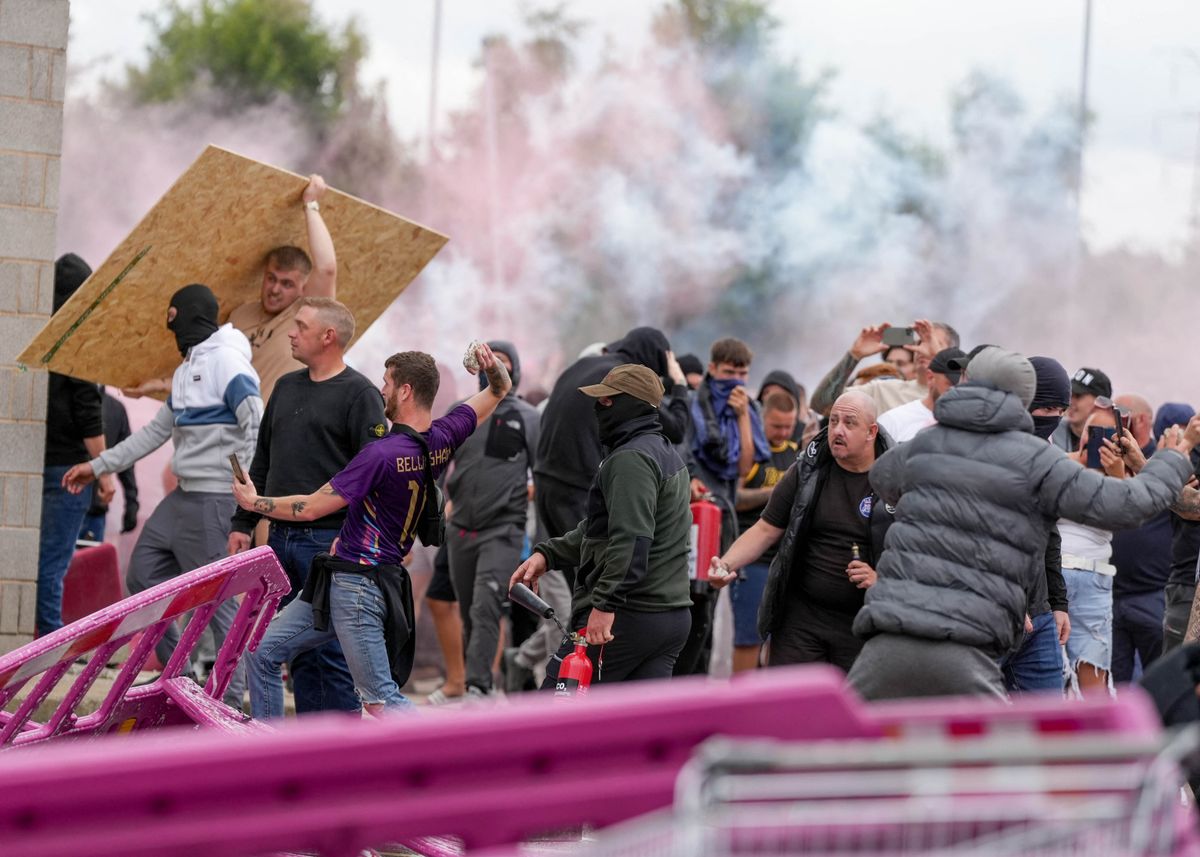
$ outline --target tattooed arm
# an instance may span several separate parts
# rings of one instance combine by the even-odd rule
[[[1200,489],[1189,486],[1185,486],[1170,507],[1172,512],[1181,518],[1192,521],[1200,521]]]
[[[294,495],[275,498],[259,497],[252,483],[243,484],[235,480],[233,491],[240,507],[277,520],[288,521],[312,521],[326,516],[346,506],[348,502],[336,493],[331,484],[327,483],[310,495]]]
[[[486,344],[481,344],[476,348],[475,355],[480,371],[484,372],[488,380],[488,386],[465,401],[477,413],[477,425],[481,424],[489,418],[501,400],[508,394],[512,387],[512,382],[506,367]]]

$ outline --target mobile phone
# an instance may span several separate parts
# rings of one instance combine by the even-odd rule
[[[882,334],[882,343],[888,346],[892,347],[917,344],[918,340],[915,331],[913,327],[887,327]]]
[[[1088,429],[1086,466],[1091,469],[1103,470],[1100,456],[1100,450],[1105,439],[1115,440],[1117,429],[1113,427],[1090,426]]]
[[[236,454],[229,454],[229,459],[235,478],[241,483],[245,485],[248,481],[237,457]]]

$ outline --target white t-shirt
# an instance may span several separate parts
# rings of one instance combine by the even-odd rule
[[[885,412],[878,417],[877,422],[897,444],[911,440],[920,430],[936,423],[933,412],[925,406],[922,398],[899,406]]]
[[[1061,548],[1062,554],[1076,556],[1089,560],[1107,563],[1111,556],[1111,548],[1112,532],[1096,528],[1061,518],[1057,524],[1062,543]],[[1063,567],[1069,567],[1068,563],[1064,562]]]

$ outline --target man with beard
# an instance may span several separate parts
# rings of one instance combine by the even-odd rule
[[[75,466],[63,476],[63,485],[75,494],[99,475],[121,472],[171,439],[174,449],[171,466],[179,485],[166,496],[146,522],[132,554],[126,576],[127,587],[132,595],[225,556],[235,502],[229,488],[230,469],[227,452],[233,449],[243,467],[248,467],[253,456],[263,408],[247,338],[230,324],[218,326],[218,301],[207,286],[193,283],[177,291],[170,300],[166,322],[184,359],[172,378],[170,396],[146,427],[90,461]],[[219,648],[236,616],[237,603],[231,599],[220,606],[210,623]],[[172,622],[157,646],[157,654],[163,665],[168,662],[179,640],[179,629]],[[230,706],[241,709],[243,688],[239,670],[224,695]]]
[[[720,588],[772,546],[780,545],[769,573],[759,613],[758,633],[769,641],[768,666],[823,662],[849,672],[863,644],[851,631],[854,620],[876,578],[874,568],[893,514],[871,489],[868,473],[876,459],[891,447],[890,439],[878,430],[873,399],[853,389],[841,395],[830,410],[828,425],[809,445],[776,486],[760,519],[738,539],[722,557],[713,559],[709,579]]]
[[[234,481],[233,490],[240,506],[279,521],[316,521],[347,507],[346,518],[330,551],[314,558],[304,593],[273,619],[256,651],[247,654],[253,717],[283,717],[282,664],[337,637],[365,711],[373,716],[412,705],[399,691],[411,670],[414,645],[412,591],[402,560],[410,550],[435,486],[430,482],[444,472],[455,450],[490,416],[512,387],[509,373],[487,345],[477,345],[473,356],[488,379],[488,386],[435,421],[431,412],[440,382],[437,366],[430,354],[403,351],[387,359],[383,387],[386,417],[394,424],[388,436],[364,446],[351,462],[314,493],[281,497],[258,497],[253,484]]]
[[[669,677],[689,631],[689,477],[684,463],[662,430],[659,408],[665,390],[655,372],[641,365],[625,364],[612,369],[599,384],[582,387],[579,392],[593,399],[599,437],[610,452],[601,462],[589,492],[586,516],[566,535],[537,544],[532,555],[513,573],[509,587],[519,582],[536,589],[536,582],[550,567],[577,566],[570,628],[584,628],[591,658],[597,663],[603,647],[603,668],[596,673],[597,684]],[[545,687],[555,687],[561,661],[574,647],[567,640],[548,665]]]

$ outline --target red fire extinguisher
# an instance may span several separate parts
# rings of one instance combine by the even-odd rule
[[[694,581],[707,583],[711,559],[720,555],[721,525],[722,514],[719,506],[707,499],[700,499],[690,505],[693,520],[689,544],[689,577]]]
[[[563,659],[559,669],[554,692],[556,697],[568,698],[586,696],[590,685],[593,673],[593,665],[587,654],[587,642],[581,631],[572,635],[575,650]]]

